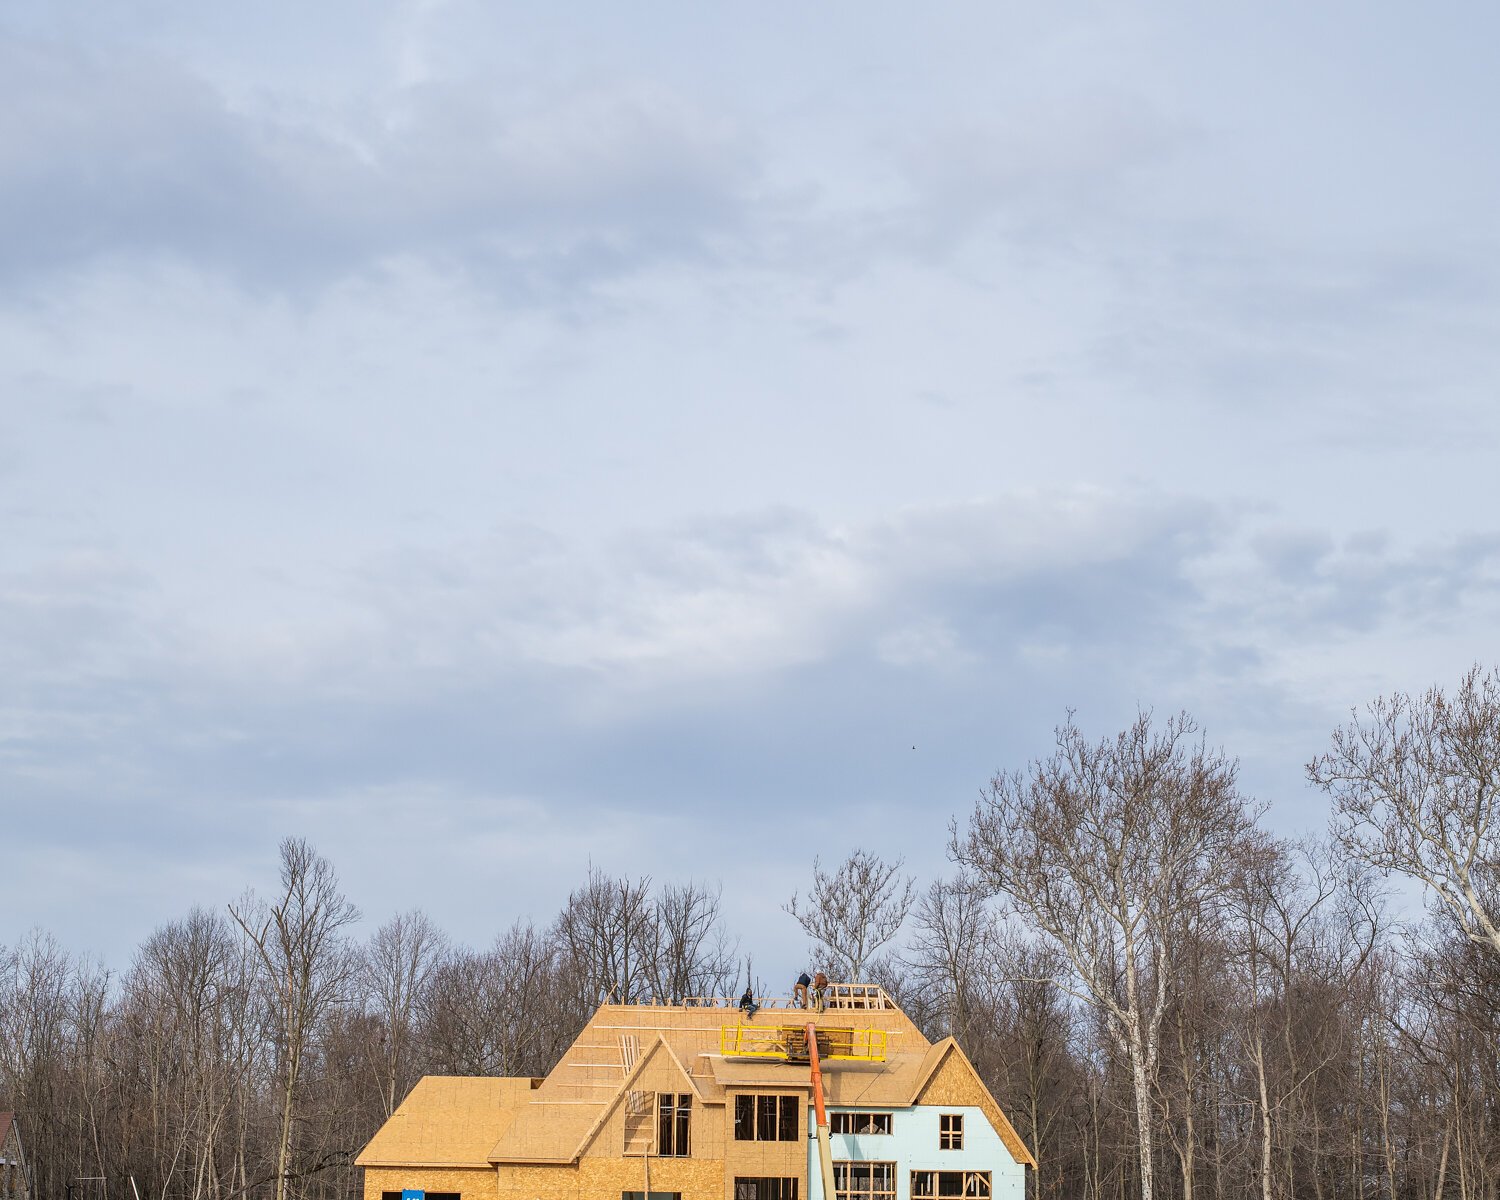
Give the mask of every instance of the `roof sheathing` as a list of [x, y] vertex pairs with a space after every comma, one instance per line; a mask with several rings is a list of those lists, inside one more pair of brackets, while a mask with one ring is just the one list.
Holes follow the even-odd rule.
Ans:
[[[702, 1103], [713, 1105], [725, 1102], [725, 1077], [734, 1079], [732, 1086], [763, 1086], [774, 1083], [807, 1086], [807, 1069], [774, 1063], [734, 1064], [739, 1070], [724, 1074], [725, 1061], [720, 1056], [720, 1029], [746, 1023], [762, 1027], [807, 1025], [886, 1031], [891, 1051], [908, 1050], [894, 1057], [921, 1061], [930, 1044], [900, 1009], [836, 1009], [820, 1013], [797, 1009], [763, 1009], [750, 1022], [734, 1007], [601, 1006], [540, 1087], [532, 1093], [523, 1113], [492, 1146], [491, 1163], [564, 1163], [576, 1160], [659, 1041], [683, 1072]], [[891, 1074], [892, 1064], [843, 1069], [829, 1063], [826, 1076], [835, 1104], [841, 1091], [862, 1092], [851, 1080], [857, 1073], [870, 1081]], [[627, 1074], [621, 1039], [634, 1039], [637, 1055], [634, 1068]], [[874, 1102], [857, 1098], [848, 1102]]]
[[525, 1106], [533, 1088], [530, 1078], [459, 1077], [429, 1076], [420, 1080], [355, 1161], [360, 1166], [490, 1167], [489, 1150]]

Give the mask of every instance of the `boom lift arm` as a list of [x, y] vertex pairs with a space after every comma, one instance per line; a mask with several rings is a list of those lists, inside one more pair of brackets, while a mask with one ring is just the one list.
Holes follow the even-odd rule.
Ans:
[[811, 1071], [811, 1078], [816, 1124], [816, 1134], [824, 1200], [835, 1200], [836, 1193], [831, 1152], [829, 1120], [826, 1111], [815, 1024], [810, 1022], [806, 1025], [805, 1033]]

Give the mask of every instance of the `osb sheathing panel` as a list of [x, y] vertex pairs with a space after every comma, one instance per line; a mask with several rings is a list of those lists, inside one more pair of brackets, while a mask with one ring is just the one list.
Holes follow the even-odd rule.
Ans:
[[916, 1104], [931, 1106], [975, 1106], [983, 1111], [1015, 1160], [1020, 1163], [1035, 1167], [1035, 1160], [956, 1043], [951, 1043], [940, 1064], [918, 1094]]
[[498, 1195], [496, 1170], [492, 1167], [485, 1169], [456, 1169], [404, 1167], [366, 1167], [364, 1174], [364, 1200], [381, 1200], [382, 1192], [409, 1189], [420, 1189], [430, 1192], [457, 1192], [463, 1200], [495, 1200]]
[[489, 1162], [491, 1148], [532, 1095], [529, 1079], [429, 1076], [420, 1080], [357, 1158], [357, 1165], [415, 1164], [466, 1166], [483, 1166]]
[[723, 1168], [720, 1162], [689, 1159], [623, 1159], [585, 1158], [575, 1166], [531, 1166], [501, 1167], [498, 1200], [614, 1200], [624, 1191], [646, 1191], [648, 1162], [650, 1190], [680, 1192], [685, 1200], [723, 1200], [726, 1193]]
[[724, 1165], [725, 1173], [730, 1176], [800, 1176], [806, 1171], [807, 1145], [805, 1138], [800, 1137], [793, 1142], [759, 1141], [731, 1141], [728, 1145]]
[[[627, 1076], [621, 1067], [611, 1067], [601, 1048], [595, 1046], [590, 1057], [577, 1064], [601, 1077], [600, 1093], [586, 1101], [571, 1098], [567, 1092], [559, 1095], [552, 1075], [535, 1094], [527, 1108], [491, 1151], [490, 1160], [502, 1163], [572, 1162], [594, 1144], [600, 1144], [599, 1154], [617, 1154], [623, 1146], [623, 1128], [607, 1128], [632, 1091], [647, 1091], [653, 1098], [657, 1090], [696, 1095], [697, 1087], [657, 1034], [652, 1036]], [[608, 1140], [612, 1132], [620, 1143], [613, 1147]]]

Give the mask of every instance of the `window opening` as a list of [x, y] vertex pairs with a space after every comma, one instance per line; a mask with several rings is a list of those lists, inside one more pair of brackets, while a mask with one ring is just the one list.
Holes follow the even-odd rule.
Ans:
[[836, 1200], [896, 1200], [896, 1162], [860, 1162], [841, 1160], [833, 1163]]
[[691, 1094], [660, 1093], [658, 1097], [658, 1124], [657, 1155], [665, 1157], [689, 1157], [689, 1128], [691, 1105]]
[[940, 1117], [940, 1131], [939, 1145], [941, 1150], [962, 1150], [964, 1142], [964, 1118], [962, 1114], [942, 1113]]
[[757, 1177], [736, 1177], [734, 1181], [734, 1200], [799, 1200], [799, 1180], [795, 1178]]
[[801, 1097], [785, 1095], [742, 1095], [735, 1097], [735, 1139], [741, 1141], [796, 1141], [799, 1137], [799, 1125], [798, 1112], [802, 1105]]
[[888, 1135], [892, 1133], [892, 1114], [873, 1112], [840, 1112], [830, 1114], [831, 1132], [835, 1134], [876, 1135]]
[[912, 1171], [911, 1176], [911, 1186], [910, 1193], [912, 1200], [941, 1200], [952, 1197], [977, 1198], [984, 1200], [992, 1196], [991, 1173], [987, 1171]]

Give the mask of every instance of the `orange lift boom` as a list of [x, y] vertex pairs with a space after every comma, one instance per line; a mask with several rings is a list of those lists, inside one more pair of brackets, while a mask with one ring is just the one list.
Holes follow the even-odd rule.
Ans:
[[812, 1089], [816, 1121], [816, 1131], [823, 1195], [826, 1200], [834, 1200], [836, 1193], [831, 1152], [829, 1120], [826, 1111], [815, 1024], [810, 1022], [806, 1025], [805, 1032], [810, 1064]]

